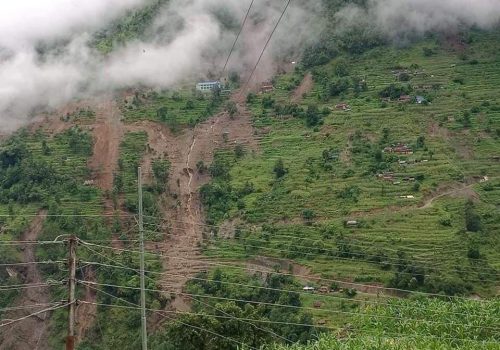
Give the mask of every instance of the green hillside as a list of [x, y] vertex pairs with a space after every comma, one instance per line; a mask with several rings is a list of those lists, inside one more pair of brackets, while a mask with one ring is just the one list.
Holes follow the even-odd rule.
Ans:
[[[73, 102], [79, 106], [73, 113], [55, 112], [42, 123], [19, 130], [0, 143], [0, 345], [16, 332], [2, 332], [3, 322], [18, 318], [16, 307], [35, 300], [25, 289], [36, 287], [45, 299], [61, 307], [36, 321], [47, 325], [45, 339], [47, 348], [62, 349], [67, 326], [68, 236], [78, 236], [77, 263], [77, 349], [140, 349], [141, 335], [139, 263], [139, 202], [137, 168], [142, 166], [144, 223], [146, 236], [146, 306], [150, 349], [210, 350], [227, 349], [311, 350], [334, 349], [499, 349], [500, 336], [500, 30], [483, 31], [475, 29], [454, 35], [430, 35], [402, 46], [385, 43], [369, 31], [355, 36], [335, 36], [330, 25], [291, 71], [272, 77], [272, 92], [242, 91], [236, 72], [230, 72], [232, 93], [217, 91], [206, 95], [194, 90], [194, 81], [166, 90], [138, 86], [94, 99]], [[105, 55], [128, 42], [149, 37], [152, 23], [167, 0], [152, 0], [92, 36], [92, 46]], [[348, 0], [326, 0], [328, 18]], [[34, 329], [18, 328], [29, 335]]]

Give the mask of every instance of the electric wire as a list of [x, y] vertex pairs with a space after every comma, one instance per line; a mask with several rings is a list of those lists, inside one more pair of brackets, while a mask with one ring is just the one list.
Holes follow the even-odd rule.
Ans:
[[[232, 240], [227, 239], [223, 240], [213, 240], [214, 242], [223, 243], [233, 243], [237, 244], [248, 241], [253, 242], [263, 242], [267, 244], [277, 243], [278, 244], [289, 244], [298, 248], [313, 249], [324, 252], [338, 252], [334, 246], [306, 246], [295, 244], [289, 240], [283, 241], [275, 239], [275, 237], [284, 237], [299, 240], [310, 241], [323, 244], [325, 240], [319, 239], [312, 239], [304, 237], [288, 235], [274, 234], [268, 239], [256, 238], [249, 236], [242, 238], [236, 238]], [[365, 249], [374, 248], [373, 244], [369, 245], [363, 245], [352, 243], [349, 237], [345, 242], [337, 242], [350, 247], [357, 247]], [[399, 250], [383, 247], [379, 247], [377, 248], [395, 252], [402, 252], [416, 254], [421, 254], [424, 252], [418, 252], [402, 250], [403, 248]], [[433, 261], [432, 256], [430, 261], [419, 259], [419, 264], [431, 263], [435, 266], [442, 266]], [[447, 267], [466, 268], [471, 268], [463, 265], [450, 265], [445, 262], [441, 262]], [[169, 233], [149, 230], [144, 231], [158, 235], [169, 235]], [[364, 257], [371, 254], [367, 254], [352, 252], [348, 252], [349, 255]], [[388, 256], [383, 256], [384, 261], [400, 261], [400, 258], [392, 258]], [[467, 251], [465, 250], [445, 251], [446, 254], [457, 253], [464, 253]], [[188, 230], [187, 228], [175, 227], [170, 227], [168, 229], [184, 231]], [[279, 250], [303, 254], [308, 254], [295, 251], [281, 249]], [[474, 259], [474, 261], [479, 262], [481, 261], [490, 262], [490, 260], [480, 259]], [[242, 246], [253, 247], [261, 247], [261, 246], [253, 246], [246, 243], [243, 243]], [[356, 259], [360, 261], [367, 261], [362, 259]], [[432, 271], [437, 270], [434, 268], [430, 268]], [[316, 255], [325, 255], [325, 254], [319, 253]], [[434, 253], [430, 251], [425, 251], [428, 253]], [[262, 246], [264, 250], [267, 247]]]
[[[223, 281], [216, 281], [212, 279], [201, 278], [195, 276], [190, 278], [193, 280], [197, 280], [211, 282], [216, 282], [222, 284], [266, 290], [276, 291], [290, 293], [295, 293], [303, 295], [311, 295], [310, 293], [306, 292], [283, 289], [265, 287], [233, 282]], [[322, 295], [323, 298], [335, 299], [340, 300], [352, 302], [359, 302], [369, 304], [373, 304], [386, 306], [390, 306], [392, 304], [375, 301], [371, 301], [354, 299], [348, 297], [344, 297], [331, 295]], [[94, 265], [129, 270], [139, 273], [139, 270], [124, 266], [118, 266], [106, 264], [99, 263], [95, 262]], [[150, 271], [145, 271], [148, 273], [159, 275], [175, 276], [186, 277], [183, 275]], [[466, 314], [454, 312], [445, 312], [449, 314], [464, 316], [469, 316], [469, 314]], [[145, 276], [154, 282], [157, 282], [148, 276]], [[386, 296], [389, 300], [394, 298], [390, 296]], [[415, 309], [422, 309], [419, 307], [415, 307]], [[110, 260], [107, 256], [103, 256], [109, 260]], [[279, 273], [275, 273], [275, 274], [279, 275]], [[268, 272], [273, 273], [275, 272]]]
[[[112, 247], [94, 244], [87, 242], [83, 243], [95, 246], [106, 249], [112, 249], [118, 251], [123, 251], [138, 254], [141, 252], [133, 250], [122, 248]], [[370, 264], [374, 264], [374, 262], [369, 260], [356, 258], [356, 259], [340, 257], [336, 256], [327, 256], [328, 258], [337, 260], [346, 261], [359, 261], [364, 262]], [[260, 246], [246, 245], [247, 247], [251, 247], [258, 248], [262, 250], [268, 250], [280, 252], [291, 253], [298, 253], [295, 251], [273, 248], [269, 248]], [[398, 273], [405, 275], [418, 276], [429, 277], [433, 276], [424, 273], [414, 272], [398, 271]], [[145, 254], [156, 256], [167, 257], [165, 254], [161, 253], [145, 252]], [[470, 281], [483, 282], [492, 282], [496, 283], [498, 280], [482, 279], [480, 280], [472, 280]], [[392, 265], [404, 267], [411, 266], [413, 265], [409, 264], [410, 265], [403, 264], [391, 263]], [[305, 253], [300, 252], [300, 254], [316, 256], [317, 258], [318, 254], [309, 253]], [[444, 270], [430, 268], [429, 270], [438, 272], [442, 272]], [[273, 258], [282, 260], [287, 261], [287, 260], [282, 258], [276, 257], [271, 257]], [[183, 259], [180, 257], [168, 257], [174, 259]], [[422, 267], [421, 265], [416, 267]]]
[[[275, 333], [270, 330], [265, 329], [261, 329], [261, 328], [253, 324], [251, 325], [265, 332], [267, 332], [271, 334], [276, 337], [281, 338], [288, 341], [288, 339], [284, 338], [281, 336]], [[86, 248], [106, 259], [109, 260], [110, 260], [108, 257], [92, 249], [87, 246]], [[126, 269], [130, 269], [139, 273], [137, 270], [129, 268], [119, 262], [117, 263]], [[154, 282], [156, 282], [155, 280], [150, 277], [146, 275], [145, 277]], [[220, 312], [225, 313], [225, 312], [216, 308], [216, 310]]]
[[2, 308], [0, 310], [1, 312], [14, 311], [28, 309], [40, 307], [52, 306], [61, 304], [59, 303], [61, 302], [53, 302], [49, 303], [42, 303], [26, 305], [12, 307], [8, 307]]
[[0, 323], [0, 328], [3, 327], [22, 321], [31, 317], [33, 317], [45, 312], [52, 311], [61, 308], [65, 307], [71, 304], [72, 303], [67, 303], [61, 305], [55, 306], [45, 309], [41, 310], [25, 316], [17, 319], [11, 320], [8, 322], [4, 323]]
[[35, 288], [46, 287], [61, 285], [65, 282], [63, 281], [49, 281], [45, 283], [21, 284], [15, 285], [8, 286], [10, 285], [3, 286], [0, 286], [0, 291], [18, 290]]
[[291, 0], [287, 0], [286, 6], [284, 8], [269, 37], [266, 42], [254, 67], [253, 68], [251, 73], [248, 79], [242, 88], [240, 94], [242, 94], [245, 90], [253, 77], [262, 58], [272, 38], [283, 18], [291, 2]]
[[65, 261], [54, 261], [51, 260], [47, 261], [33, 261], [29, 262], [9, 263], [1, 263], [0, 266], [1, 267], [20, 266], [33, 265], [53, 264], [56, 264], [65, 263]]
[[221, 72], [221, 75], [223, 75], [226, 69], [233, 52], [236, 46], [238, 40], [243, 30], [246, 23], [255, 0], [251, 0], [251, 2], [246, 13], [241, 25], [239, 29], [239, 31], [234, 41], [228, 56]]
[[[114, 305], [116, 307], [121, 308], [141, 310], [143, 309], [138, 305], [122, 298], [116, 296], [110, 293], [108, 293], [94, 286], [88, 286], [92, 289], [99, 293], [105, 294], [115, 299], [117, 299], [132, 306], [128, 306]], [[204, 331], [230, 341], [238, 344], [243, 346], [243, 344], [231, 338], [203, 328], [195, 326], [179, 320], [175, 320], [177, 321], [185, 326], [193, 328]], [[83, 304], [87, 304], [99, 306], [106, 306], [106, 304], [92, 302], [79, 300], [79, 303]], [[166, 310], [155, 310], [155, 312], [159, 313], [167, 317]], [[151, 311], [152, 309], [145, 308], [147, 311]], [[258, 349], [253, 349], [256, 350]]]
[[[332, 310], [319, 307], [317, 308], [292, 305], [284, 304], [280, 304], [265, 302], [242, 299], [222, 297], [218, 296], [194, 294], [182, 292], [174, 292], [170, 291], [171, 294], [195, 297], [228, 301], [275, 307], [287, 308], [314, 311], [325, 311], [338, 314], [357, 315], [362, 314], [358, 312], [354, 312], [337, 310]], [[417, 322], [421, 322], [433, 324], [443, 325], [445, 324], [441, 322], [423, 319], [417, 319], [406, 317], [397, 317], [380, 315], [376, 315], [372, 317], [381, 318], [403, 320], [408, 320]], [[108, 284], [97, 283], [78, 280], [79, 283], [87, 285], [89, 284], [117, 288], [140, 290], [140, 287], [133, 287]], [[499, 328], [471, 325], [468, 327], [495, 330], [500, 330]], [[162, 292], [162, 290], [154, 289], [146, 289], [147, 291], [158, 292]], [[459, 325], [451, 322], [445, 325]]]
[[[303, 275], [265, 270], [241, 266], [210, 262], [204, 261], [205, 264], [217, 267], [223, 267], [267, 274], [273, 274], [294, 277], [306, 280], [315, 280], [321, 282], [326, 282], [352, 286], [353, 287], [357, 287], [375, 289], [382, 292], [384, 291], [408, 294], [412, 294], [425, 296], [430, 296], [449, 299], [457, 299], [478, 302], [485, 302], [484, 300], [458, 296], [447, 296], [440, 294], [408, 290], [397, 288], [384, 287], [375, 285], [368, 285], [355, 282], [351, 282], [315, 276], [307, 276]], [[136, 269], [117, 266], [116, 265], [104, 264], [96, 262], [82, 261], [82, 263], [92, 265], [100, 265], [113, 268], [122, 268], [137, 271]], [[177, 259], [184, 261], [199, 262], [199, 261], [191, 259], [170, 257], [170, 258]], [[161, 275], [169, 274], [163, 272], [145, 271], [152, 274]]]
[[[316, 325], [304, 323], [295, 322], [273, 321], [275, 320], [257, 319], [235, 317], [235, 319], [240, 320], [245, 320], [254, 322], [258, 322], [271, 324], [288, 325], [305, 327], [335, 330], [339, 329], [334, 327], [323, 325]], [[207, 316], [215, 318], [224, 319], [230, 319], [230, 317], [221, 315], [216, 315], [201, 313], [185, 312], [169, 310], [165, 310], [151, 309], [147, 308], [147, 310], [151, 312], [168, 313], [180, 315], [203, 316]], [[466, 342], [483, 343], [490, 343], [497, 344], [497, 341], [494, 340], [490, 341], [486, 341], [474, 339], [462, 339], [454, 337], [443, 337], [432, 335], [424, 335], [427, 337], [444, 340], [457, 340]], [[108, 304], [85, 302], [86, 303], [92, 304], [104, 307], [113, 307], [129, 309], [140, 309], [140, 307], [133, 307]], [[368, 317], [373, 317], [373, 315], [369, 315]], [[362, 332], [367, 332], [366, 330], [362, 330]], [[407, 338], [411, 338], [410, 336], [406, 336]], [[377, 333], [376, 335], [381, 335]], [[385, 332], [383, 333], [390, 334]]]

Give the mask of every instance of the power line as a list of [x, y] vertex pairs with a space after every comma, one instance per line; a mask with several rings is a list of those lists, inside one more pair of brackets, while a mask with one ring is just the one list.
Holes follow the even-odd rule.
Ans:
[[[129, 249], [118, 248], [100, 245], [90, 243], [82, 241], [84, 245], [86, 244], [106, 249], [110, 249], [120, 251], [124, 251], [132, 253], [138, 254], [138, 251], [136, 251]], [[168, 256], [161, 254], [151, 252], [147, 252], [147, 254], [151, 255], [183, 260], [185, 258]], [[402, 271], [397, 271], [401, 274], [418, 275], [423, 276], [430, 277], [430, 275], [421, 274]], [[354, 260], [349, 258], [336, 257], [330, 257], [334, 259], [348, 261]], [[297, 252], [271, 248], [268, 250], [282, 251], [290, 253], [295, 253]], [[481, 280], [476, 281], [478, 282], [497, 282], [497, 280], [490, 280], [485, 279]], [[373, 264], [374, 262], [366, 260], [360, 259], [355, 260]], [[268, 249], [259, 246], [255, 246], [261, 249]], [[310, 255], [310, 253], [304, 253], [302, 254]], [[281, 258], [272, 257], [274, 258], [284, 260]], [[205, 262], [208, 264], [214, 264], [209, 262]], [[443, 271], [437, 269], [433, 271]], [[401, 266], [406, 266], [405, 264]]]
[[36, 312], [17, 319], [4, 323], [0, 323], [0, 328], [3, 327], [13, 324], [38, 315], [42, 313], [54, 310], [68, 306], [71, 303], [68, 303], [64, 304], [60, 304], [60, 305], [41, 310]]
[[[268, 240], [266, 239], [249, 237], [234, 239], [237, 241], [260, 241], [268, 243], [283, 243], [285, 242], [274, 239], [276, 237], [284, 237], [299, 240], [318, 242], [323, 242], [325, 239], [316, 238], [314, 239], [306, 237], [297, 236], [282, 234], [273, 234]], [[407, 253], [417, 254], [432, 253], [437, 248], [433, 246], [433, 251], [426, 250], [422, 248], [417, 251], [412, 249], [408, 250], [406, 247], [398, 249], [393, 249], [385, 246], [378, 248], [382, 249], [397, 252], [401, 251]], [[349, 246], [365, 248], [373, 248], [373, 242], [365, 242], [347, 237], [345, 244]], [[161, 228], [164, 230], [187, 230], [187, 228], [178, 226], [162, 226], [161, 224], [151, 223], [146, 223], [146, 225], [154, 226], [157, 228]], [[312, 249], [319, 249], [325, 251], [333, 251], [325, 247], [316, 247], [302, 246], [294, 244], [294, 246]], [[467, 250], [447, 250], [443, 247], [437, 249], [444, 250], [447, 254], [454, 253], [463, 253]], [[222, 228], [222, 225], [213, 225], [194, 223], [197, 226], [213, 228]], [[146, 232], [163, 235], [167, 235], [170, 233], [148, 230]], [[352, 243], [352, 241], [370, 244], [369, 247], [363, 245]], [[352, 252], [351, 255], [365, 256], [366, 254]], [[189, 222], [178, 220], [169, 220], [171, 221], [189, 224]], [[459, 265], [453, 265], [451, 266], [462, 268], [467, 268], [467, 266]], [[386, 257], [385, 260], [399, 260], [396, 258]], [[490, 261], [485, 259], [473, 259], [476, 261]], [[419, 258], [422, 264], [427, 262]], [[431, 262], [435, 267], [435, 261]], [[286, 241], [285, 243], [290, 243], [290, 241]], [[456, 246], [460, 246], [457, 242]], [[451, 245], [447, 245], [448, 248]]]
[[288, 0], [285, 7], [282, 12], [278, 20], [269, 37], [265, 44], [263, 49], [251, 73], [248, 79], [244, 85], [241, 90], [241, 93], [243, 93], [250, 82], [262, 58], [273, 36], [288, 8], [292, 0]]
[[[304, 323], [296, 322], [292, 322], [276, 321], [264, 319], [255, 319], [238, 317], [234, 317], [235, 319], [240, 320], [248, 320], [246, 321], [265, 323], [271, 324], [288, 325], [305, 327], [325, 329], [334, 330], [338, 330], [338, 328], [322, 325], [316, 325]], [[180, 315], [205, 316], [222, 319], [230, 319], [231, 317], [219, 315], [215, 315], [202, 313], [184, 312], [169, 310], [146, 309], [151, 312], [168, 313]], [[473, 339], [462, 339], [454, 337], [443, 337], [431, 335], [425, 335], [425, 337], [429, 337], [437, 339], [445, 340], [449, 340], [468, 341], [478, 343], [490, 343], [497, 344], [497, 341], [489, 341]], [[106, 307], [112, 307], [130, 309], [139, 309], [139, 306], [134, 307], [109, 304], [86, 302], [81, 302], [94, 305]], [[367, 317], [373, 317], [373, 315], [367, 315]], [[377, 333], [375, 334], [379, 336], [381, 334]], [[406, 336], [407, 338], [411, 338], [410, 336]], [[366, 329], [361, 331], [366, 332]], [[383, 333], [390, 334], [385, 332]]]
[[48, 264], [56, 264], [65, 263], [65, 261], [54, 261], [50, 260], [48, 261], [36, 261], [17, 263], [4, 263], [0, 264], [0, 267], [19, 266], [33, 265]]
[[[136, 309], [143, 310], [142, 306], [137, 305], [131, 302], [116, 296], [110, 293], [108, 293], [98, 288], [88, 286], [92, 289], [96, 291], [107, 295], [115, 299], [117, 299], [128, 304], [133, 306], [124, 306], [114, 305], [114, 306], [123, 308], [132, 309]], [[224, 336], [220, 334], [186, 323], [179, 320], [175, 320], [186, 326], [207, 332], [240, 345], [244, 345], [243, 344], [229, 337]], [[95, 303], [87, 301], [82, 301], [78, 301], [83, 304], [87, 304], [99, 306], [106, 306], [106, 304]], [[168, 317], [163, 310], [157, 310], [156, 312], [160, 313], [164, 316]], [[151, 310], [146, 308], [149, 312]], [[258, 349], [253, 349], [256, 350]]]
[[[231, 298], [208, 295], [203, 295], [180, 292], [170, 292], [174, 294], [195, 297], [236, 302], [275, 307], [298, 309], [312, 311], [327, 311], [332, 313], [336, 313], [354, 315], [359, 315], [359, 312], [354, 312], [334, 310], [329, 310], [322, 308], [316, 308], [283, 304], [270, 303], [243, 299]], [[407, 317], [396, 317], [380, 315], [376, 315], [372, 317], [382, 318], [403, 320], [409, 320], [419, 322], [425, 322], [433, 324], [443, 325], [444, 323], [430, 320], [409, 318]], [[86, 285], [89, 284], [110, 287], [136, 290], [140, 290], [140, 288], [136, 287], [123, 286], [117, 285], [96, 283], [79, 280], [78, 282]], [[499, 328], [470, 325], [471, 328], [492, 329], [494, 330]], [[147, 291], [158, 292], [162, 292], [162, 290], [152, 289], [146, 289]], [[446, 323], [448, 325], [458, 325], [455, 323]]]
[[47, 283], [42, 283], [24, 284], [0, 286], [0, 291], [17, 290], [27, 289], [43, 287], [47, 287], [61, 285], [65, 282], [63, 281], [47, 281]]
[[[125, 213], [122, 211], [123, 214], [47, 214], [46, 217], [92, 217], [90, 218], [97, 217], [135, 217], [135, 214], [131, 214]], [[36, 214], [0, 214], [0, 217], [37, 217], [40, 215]]]
[[[310, 296], [312, 293], [299, 290], [293, 290], [274, 288], [255, 285], [251, 285], [242, 283], [222, 281], [194, 276], [189, 278], [192, 280], [208, 282], [214, 282], [227, 285], [243, 287], [262, 290], [276, 291], [280, 292], [293, 293]], [[380, 305], [385, 306], [389, 306], [392, 304], [373, 300], [357, 299], [353, 298], [327, 294], [315, 294], [323, 299], [330, 299], [358, 303]], [[455, 312], [445, 312], [449, 314], [465, 316], [469, 316], [470, 314], [459, 313]], [[383, 296], [389, 300], [395, 300], [400, 299], [389, 295]], [[176, 274], [172, 273], [168, 273], [167, 276], [176, 276], [185, 277], [185, 275]], [[411, 307], [417, 309], [421, 310], [421, 307]], [[432, 309], [427, 311], [432, 312]], [[360, 294], [364, 294], [361, 291]]]
[[36, 304], [24, 305], [20, 306], [12, 307], [1, 308], [0, 311], [3, 312], [21, 310], [33, 308], [58, 305], [61, 303], [59, 302], [52, 302], [50, 303], [40, 303]]
[[1, 243], [0, 241], [0, 246], [8, 246], [33, 245], [40, 245], [59, 244], [64, 244], [64, 242], [60, 241], [2, 241]]
[[[316, 257], [318, 256], [318, 254], [302, 252], [273, 248], [261, 247], [263, 246], [245, 245], [248, 247], [252, 247], [257, 248], [262, 250], [266, 250], [289, 253], [309, 255]], [[353, 261], [353, 260], [367, 263], [368, 264], [376, 264], [376, 262], [364, 259], [356, 258], [355, 259], [343, 257], [334, 256], [326, 255], [328, 258], [337, 260], [346, 261]], [[83, 244], [87, 244], [107, 249], [113, 249], [113, 250], [129, 252], [139, 254], [139, 252], [134, 250], [104, 246], [90, 243], [84, 241]], [[433, 276], [424, 273], [400, 271], [397, 272], [400, 274], [415, 276], [431, 277]], [[175, 259], [183, 259], [178, 257], [173, 257], [160, 253], [146, 252], [146, 254], [151, 255], [165, 257]], [[497, 280], [482, 279], [480, 280], [472, 280], [478, 282], [497, 282]], [[393, 264], [391, 265], [405, 267], [410, 266], [414, 266], [411, 264], [406, 265], [404, 264], [390, 263]], [[443, 270], [428, 268], [430, 270], [436, 272], [443, 272]], [[272, 258], [283, 260], [283, 258], [273, 257]], [[422, 268], [426, 269], [426, 267], [422, 266], [416, 266]], [[304, 247], [309, 249], [311, 247]], [[356, 255], [355, 252], [351, 254]], [[463, 268], [467, 268], [465, 265]]]
[[241, 34], [246, 23], [252, 7], [254, 3], [255, 0], [252, 0], [249, 6], [241, 25], [238, 33], [234, 41], [231, 49], [225, 63], [221, 72], [221, 75], [223, 75], [225, 71], [231, 56], [236, 46], [238, 40]]
[[[266, 330], [262, 329], [255, 325], [252, 325], [255, 327], [263, 331], [269, 332], [270, 333], [277, 337], [287, 340], [287, 339], [282, 337], [275, 333], [269, 330]], [[94, 250], [87, 246], [86, 247], [86, 248], [99, 255], [107, 260], [109, 260], [110, 259], [106, 256]], [[119, 262], [117, 262], [118, 264], [122, 266], [122, 268], [129, 270], [133, 270], [134, 272], [138, 272], [137, 270], [133, 269], [130, 268]], [[156, 282], [155, 280], [148, 276], [145, 276], [145, 277], [154, 282]], [[216, 310], [220, 312], [225, 313], [223, 310], [220, 310], [212, 306], [209, 306], [215, 308]], [[147, 272], [149, 271], [144, 271]]]
[[[407, 294], [411, 294], [431, 296], [443, 298], [465, 300], [477, 302], [485, 302], [481, 299], [478, 300], [465, 297], [455, 296], [447, 296], [440, 294], [415, 291], [408, 290], [397, 288], [384, 287], [375, 285], [368, 285], [359, 283], [312, 276], [308, 276], [289, 273], [278, 272], [234, 265], [215, 263], [204, 261], [205, 264], [218, 267], [224, 267], [267, 274], [273, 274], [301, 278], [305, 280], [317, 280], [315, 281], [334, 283], [348, 285], [355, 287], [365, 287], [375, 289], [382, 291], [387, 291], [398, 292]], [[124, 268], [137, 272], [137, 270], [132, 268], [123, 267], [95, 262], [81, 261], [82, 263], [92, 265], [100, 265], [113, 268]], [[199, 262], [198, 260], [189, 259], [177, 257], [170, 257], [170, 258], [184, 261]], [[162, 272], [146, 271], [146, 272], [158, 275], [162, 275], [169, 274]]]

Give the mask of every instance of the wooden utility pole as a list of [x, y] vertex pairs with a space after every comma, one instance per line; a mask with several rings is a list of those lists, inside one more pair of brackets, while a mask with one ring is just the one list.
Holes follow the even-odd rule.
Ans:
[[76, 253], [77, 239], [74, 235], [69, 238], [69, 256], [68, 260], [69, 270], [70, 275], [68, 283], [69, 293], [68, 301], [69, 305], [68, 320], [68, 334], [66, 340], [66, 350], [74, 350], [75, 346], [75, 313], [76, 301], [75, 297], [76, 273]]
[[142, 175], [141, 166], [138, 169], [138, 193], [139, 201], [138, 205], [139, 211], [139, 222], [140, 244], [140, 285], [141, 291], [140, 295], [141, 303], [141, 324], [142, 346], [142, 350], [147, 350], [147, 330], [146, 317], [145, 294], [145, 275], [144, 252], [144, 239], [143, 216], [143, 210], [142, 187]]

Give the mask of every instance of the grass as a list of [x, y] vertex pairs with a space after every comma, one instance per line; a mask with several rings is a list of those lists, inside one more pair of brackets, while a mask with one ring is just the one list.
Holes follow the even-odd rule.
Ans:
[[[320, 126], [307, 128], [303, 119], [277, 115], [273, 107], [263, 108], [263, 98], [272, 98], [277, 105], [289, 104], [291, 89], [305, 72], [299, 71], [277, 77], [274, 91], [267, 95], [257, 95], [250, 104], [261, 152], [248, 154], [242, 159], [231, 159], [231, 186], [238, 189], [248, 181], [254, 184], [255, 191], [241, 199], [240, 210], [233, 205], [224, 218], [239, 220], [243, 239], [237, 240], [220, 239], [208, 250], [208, 254], [230, 258], [247, 258], [256, 254], [289, 258], [311, 267], [314, 272], [346, 279], [363, 279], [368, 277], [389, 284], [394, 266], [388, 272], [369, 260], [379, 250], [385, 252], [391, 261], [397, 261], [397, 251], [405, 252], [413, 261], [440, 276], [456, 278], [472, 285], [474, 290], [483, 295], [491, 295], [498, 284], [499, 241], [495, 234], [498, 230], [498, 178], [500, 163], [492, 157], [499, 155], [500, 105], [499, 95], [500, 61], [494, 48], [498, 48], [499, 32], [483, 33], [475, 32], [473, 42], [464, 55], [437, 46], [434, 55], [427, 57], [422, 54], [423, 47], [436, 46], [435, 42], [427, 41], [405, 48], [386, 48], [374, 49], [359, 57], [348, 57], [349, 77], [362, 77], [368, 83], [368, 91], [355, 94], [351, 88], [341, 96], [324, 99], [325, 89], [318, 81], [319, 77], [327, 76], [334, 81], [333, 72], [336, 61], [315, 69], [316, 84], [299, 104], [304, 108], [312, 104], [330, 111]], [[489, 181], [472, 186], [476, 199], [475, 205], [483, 224], [482, 233], [467, 232], [464, 227], [464, 196], [459, 194], [436, 199], [427, 209], [417, 208], [440, 188], [458, 185], [488, 175]], [[413, 73], [409, 84], [417, 87], [411, 94], [425, 96], [432, 101], [429, 105], [390, 103], [383, 105], [377, 93], [385, 87], [398, 82], [393, 72], [398, 67], [405, 67]], [[357, 255], [347, 261], [336, 256], [325, 258], [310, 242], [319, 242], [330, 250], [337, 251], [336, 240], [342, 236], [358, 248]], [[410, 156], [382, 154], [382, 165], [375, 158], [376, 152], [391, 144], [400, 142], [407, 144], [415, 151]], [[273, 168], [278, 159], [282, 159], [288, 171], [282, 180], [276, 180]], [[340, 157], [326, 169], [323, 165], [322, 151], [330, 149]], [[477, 246], [482, 256], [479, 262], [467, 258], [468, 250]], [[376, 173], [394, 172], [394, 180], [390, 182], [378, 179]], [[347, 102], [352, 108], [347, 112], [334, 109], [339, 102]], [[342, 224], [347, 220], [359, 220], [358, 227], [350, 229]], [[326, 227], [333, 227], [331, 238], [325, 239], [324, 232]], [[313, 214], [312, 223], [304, 219], [304, 209]], [[421, 85], [435, 86], [427, 91], [419, 90]], [[423, 143], [417, 149], [418, 137], [423, 137]], [[273, 227], [273, 233], [266, 232], [266, 225]], [[296, 252], [298, 244], [304, 246], [301, 252]], [[469, 125], [463, 118], [469, 114]], [[418, 179], [414, 181], [404, 181], [409, 177]], [[456, 83], [458, 76], [464, 83]]]

